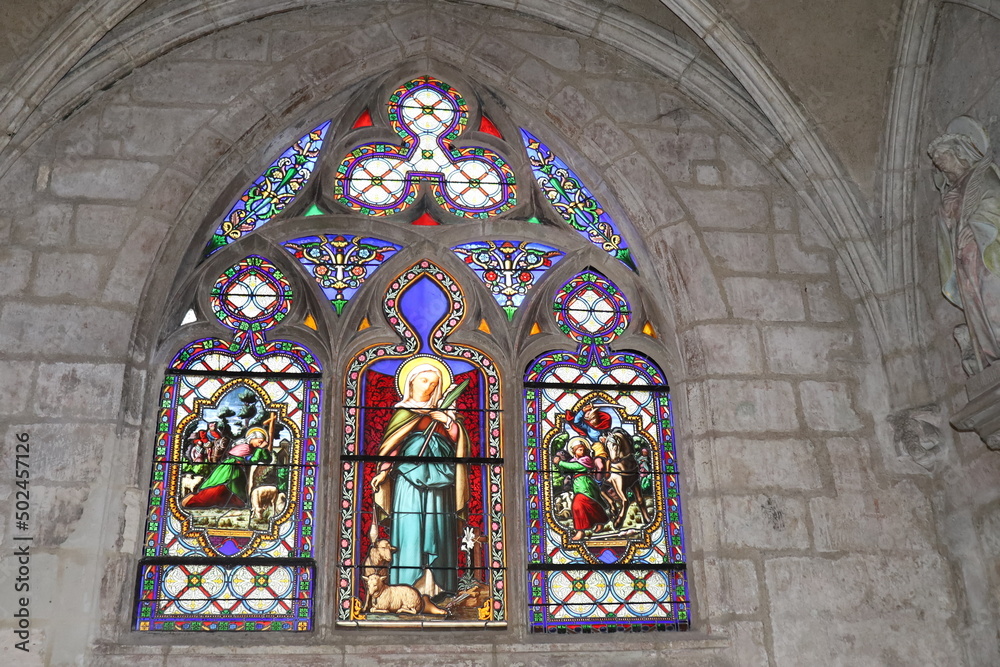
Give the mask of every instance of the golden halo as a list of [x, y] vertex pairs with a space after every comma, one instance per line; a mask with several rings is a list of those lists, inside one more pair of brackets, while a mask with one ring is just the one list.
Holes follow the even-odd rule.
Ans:
[[449, 389], [453, 382], [453, 376], [450, 369], [439, 357], [428, 355], [418, 355], [409, 359], [400, 366], [396, 373], [396, 385], [400, 396], [405, 397], [406, 393], [404, 384], [411, 370], [418, 365], [425, 364], [435, 367], [441, 373], [442, 383], [441, 391], [442, 395]]

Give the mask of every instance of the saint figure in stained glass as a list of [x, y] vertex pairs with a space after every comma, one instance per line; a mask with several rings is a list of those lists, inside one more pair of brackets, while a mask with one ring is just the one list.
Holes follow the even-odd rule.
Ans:
[[452, 406], [457, 395], [453, 390], [443, 399], [443, 387], [453, 388], [448, 367], [435, 357], [416, 357], [400, 367], [402, 400], [397, 403], [378, 450], [378, 456], [405, 459], [403, 463], [382, 462], [372, 483], [375, 507], [380, 519], [389, 518], [389, 538], [398, 551], [389, 570], [390, 583], [416, 585], [418, 592], [434, 595], [442, 591], [457, 592], [457, 524], [467, 513], [469, 486], [466, 467], [461, 464], [436, 460], [467, 457], [469, 453], [469, 438]]
[[383, 301], [386, 320], [400, 340], [363, 349], [348, 366], [345, 398], [344, 485], [341, 551], [341, 625], [390, 625], [418, 620], [480, 627], [505, 623], [500, 378], [494, 362], [479, 349], [449, 342], [448, 335], [460, 325], [466, 313], [463, 293], [453, 277], [424, 259], [391, 282]]

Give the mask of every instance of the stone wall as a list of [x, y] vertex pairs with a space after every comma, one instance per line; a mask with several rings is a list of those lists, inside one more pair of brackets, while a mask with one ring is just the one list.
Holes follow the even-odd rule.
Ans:
[[[925, 470], [898, 464], [885, 419], [888, 403], [878, 347], [852, 284], [815, 217], [715, 109], [702, 109], [678, 92], [679, 84], [590, 39], [508, 12], [445, 4], [375, 4], [290, 13], [231, 28], [173, 50], [100, 92], [34, 145], [0, 181], [6, 204], [0, 217], [0, 363], [5, 381], [0, 416], [5, 444], [26, 431], [32, 441], [32, 651], [27, 660], [6, 641], [0, 648], [4, 663], [58, 665], [270, 664], [287, 655], [297, 664], [608, 664], [612, 651], [616, 664], [951, 664], [964, 661], [962, 599], [968, 585], [948, 562], [950, 534], [937, 529], [935, 487]], [[666, 635], [539, 638], [518, 627], [487, 633], [348, 632], [331, 627], [332, 587], [320, 585], [318, 630], [307, 637], [145, 636], [128, 631], [145, 508], [155, 389], [164, 368], [158, 350], [174, 291], [209, 227], [249, 178], [319, 114], [338, 115], [357, 86], [402, 65], [414, 68], [450, 67], [496, 93], [515, 121], [538, 131], [602, 195], [637, 250], [648, 300], [662, 309], [655, 317], [676, 403], [694, 609], [693, 631]], [[13, 610], [9, 595], [0, 596], [0, 632], [10, 637]], [[328, 524], [320, 566], [332, 567], [334, 526]], [[7, 550], [17, 528], [4, 514], [0, 531]], [[509, 566], [522, 562], [520, 543], [510, 542]], [[12, 478], [10, 455], [0, 462], [0, 477]], [[2, 579], [11, 580], [13, 562], [5, 558]], [[511, 522], [524, 514], [518, 504], [507, 513]], [[11, 499], [12, 486], [2, 484], [0, 498]]]

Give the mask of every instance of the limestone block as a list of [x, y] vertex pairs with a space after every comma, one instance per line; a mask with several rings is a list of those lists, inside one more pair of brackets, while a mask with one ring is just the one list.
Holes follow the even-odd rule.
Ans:
[[810, 546], [806, 520], [807, 512], [805, 504], [801, 499], [760, 494], [751, 496], [724, 496], [721, 500], [723, 518], [721, 536], [724, 544], [732, 547], [775, 550], [784, 549], [806, 549]]
[[799, 384], [799, 389], [803, 411], [808, 426], [813, 429], [843, 432], [859, 429], [862, 425], [851, 403], [850, 393], [846, 384], [837, 382], [824, 382], [806, 381]]
[[[62, 483], [67, 482], [91, 483], [99, 473], [104, 448], [117, 440], [115, 424], [45, 423], [24, 423], [9, 426], [6, 431], [7, 442], [14, 442], [17, 434], [27, 433], [29, 438], [32, 479], [45, 480]], [[95, 402], [94, 409], [87, 416], [114, 419], [117, 415], [112, 412], [113, 404], [109, 404], [106, 410]], [[2, 461], [0, 465], [0, 470], [12, 471], [14, 462]], [[13, 478], [13, 471], [8, 477]]]
[[734, 232], [704, 232], [703, 237], [709, 253], [720, 266], [729, 270], [739, 272], [764, 273], [772, 270], [774, 263], [772, 257], [770, 236], [765, 234]]
[[[541, 652], [529, 650], [505, 653], [494, 663], [498, 667], [501, 663], [507, 667], [575, 667], [589, 665], [608, 664], [609, 656], [602, 656], [597, 650], [582, 654], [576, 650], [568, 648], [562, 651], [556, 650]], [[658, 663], [654, 652], [647, 650], [630, 650], [624, 646], [614, 652], [613, 663], [625, 667], [641, 667]], [[692, 664], [685, 659], [684, 664]]]
[[133, 160], [79, 159], [71, 162], [58, 162], [53, 169], [51, 180], [51, 190], [55, 195], [66, 198], [78, 198], [88, 200], [137, 200], [142, 197], [159, 168], [158, 164]]
[[651, 86], [646, 83], [622, 80], [618, 78], [590, 78], [584, 88], [592, 100], [600, 100], [610, 117], [618, 123], [644, 124], [653, 122], [658, 114], [658, 100]]
[[708, 161], [716, 158], [714, 138], [710, 135], [685, 129], [683, 132], [657, 130], [645, 128], [638, 128], [631, 131], [641, 149], [653, 159], [655, 165], [670, 182], [692, 182], [692, 161]]
[[765, 575], [774, 617], [791, 616], [876, 618], [906, 610], [910, 611], [923, 610], [929, 618], [945, 618], [955, 607], [954, 597], [948, 584], [949, 568], [935, 552], [894, 556], [857, 554], [834, 559], [814, 557], [791, 557], [770, 559], [765, 562]]
[[838, 494], [842, 494], [846, 492], [864, 492], [873, 485], [873, 478], [868, 450], [868, 445], [864, 441], [852, 438], [832, 438], [827, 441], [826, 445], [833, 472], [834, 481]]
[[802, 321], [805, 317], [802, 286], [795, 282], [764, 278], [740, 277], [724, 279], [723, 283], [734, 317], [755, 320], [784, 321]]
[[48, 165], [40, 165], [39, 158], [29, 155], [19, 159], [15, 167], [7, 170], [5, 174], [0, 175], [0, 192], [4, 192], [4, 199], [3, 214], [12, 213], [18, 210], [30, 207], [37, 206], [38, 195], [35, 191], [39, 170]]
[[177, 62], [147, 66], [133, 85], [133, 97], [140, 102], [157, 102], [171, 104], [195, 103], [204, 105], [223, 104], [232, 100], [250, 84], [259, 79], [259, 66], [236, 62], [215, 61], [211, 62]]
[[814, 247], [823, 249], [832, 250], [834, 247], [825, 228], [820, 223], [810, 210], [803, 207], [800, 209], [798, 218], [799, 222], [799, 230], [801, 237], [801, 242], [804, 248]]
[[22, 214], [15, 212], [12, 230], [14, 242], [30, 245], [46, 246], [65, 245], [70, 238], [71, 226], [73, 211], [72, 206], [65, 204], [38, 203], [30, 211]]
[[512, 78], [515, 83], [523, 84], [526, 94], [542, 100], [548, 99], [558, 90], [562, 89], [566, 84], [563, 78], [544, 63], [532, 57], [527, 57], [518, 67], [514, 73]]
[[727, 180], [728, 184], [737, 187], [750, 187], [770, 185], [775, 181], [755, 159], [751, 158], [744, 147], [728, 136], [723, 135], [719, 137], [719, 151], [720, 159], [726, 164]]
[[679, 318], [688, 322], [712, 319], [724, 319], [728, 314], [714, 275], [695, 234], [687, 224], [676, 224], [662, 230], [658, 235], [651, 238], [652, 251], [666, 266], [666, 286]]
[[700, 227], [709, 228], [738, 229], [743, 230], [762, 229], [767, 226], [769, 218], [769, 204], [762, 193], [750, 191], [710, 190], [703, 189], [679, 188], [678, 191], [683, 203], [691, 213]]
[[[32, 484], [32, 523], [35, 527], [34, 546], [38, 548], [55, 548], [60, 546], [78, 529], [94, 530], [92, 526], [80, 524], [80, 520], [83, 515], [90, 489], [90, 485], [68, 485], [62, 484], [58, 486], [38, 484]], [[60, 595], [56, 595], [55, 599], [63, 599]]]
[[522, 50], [515, 47], [508, 43], [501, 41], [495, 36], [487, 34], [480, 37], [475, 49], [484, 64], [492, 65], [500, 71], [506, 73], [515, 71], [520, 63], [525, 59], [526, 55]]
[[903, 482], [887, 490], [876, 489], [865, 494], [839, 495], [835, 498], [815, 498], [810, 501], [810, 509], [813, 519], [815, 548], [820, 551], [844, 551], [859, 552], [883, 550], [933, 550], [935, 543], [935, 531], [929, 503], [921, 491], [909, 482]]
[[[447, 651], [441, 654], [441, 645], [430, 647], [418, 645], [409, 648], [396, 646], [392, 647], [383, 646], [376, 649], [371, 648], [351, 651], [345, 656], [345, 665], [354, 665], [358, 667], [408, 667], [417, 663], [431, 667], [454, 665], [458, 667], [492, 667], [494, 658], [489, 651], [484, 651], [479, 647], [461, 651], [459, 647], [449, 646]], [[516, 656], [509, 656], [515, 665], [517, 660]], [[430, 652], [429, 648], [436, 649]]]
[[[260, 101], [250, 94], [240, 96], [224, 106], [219, 112], [209, 123], [209, 129], [235, 143], [244, 138], [249, 129], [263, 123], [271, 114]], [[260, 168], [266, 167], [267, 163], [263, 163]], [[239, 150], [243, 146], [237, 146]]]
[[163, 171], [156, 180], [149, 194], [141, 203], [141, 209], [158, 213], [169, 215], [179, 211], [181, 207], [188, 199], [198, 185], [198, 181], [187, 174], [177, 170], [170, 168]]
[[797, 231], [797, 207], [793, 202], [789, 201], [782, 197], [774, 197], [772, 203], [772, 217], [776, 229], [787, 231]]
[[774, 237], [775, 252], [778, 262], [778, 271], [784, 273], [799, 273], [824, 274], [830, 271], [829, 260], [821, 254], [804, 252], [800, 247], [798, 237], [791, 234], [779, 234]]
[[98, 296], [103, 282], [101, 271], [106, 259], [96, 255], [87, 253], [48, 252], [39, 254], [37, 258], [31, 288], [33, 294], [46, 297], [57, 297], [64, 296], [90, 300]]
[[173, 155], [179, 146], [186, 142], [215, 112], [211, 110], [175, 107], [167, 108], [159, 107], [113, 106], [105, 109], [101, 123], [102, 134], [106, 137], [121, 139], [123, 156], [146, 157]]
[[840, 322], [848, 320], [851, 310], [847, 301], [835, 284], [828, 282], [811, 282], [804, 287], [810, 320], [820, 322]]
[[722, 547], [722, 534], [725, 529], [720, 508], [722, 502], [720, 498], [714, 497], [698, 497], [694, 503], [689, 496], [684, 509], [687, 524], [687, 542], [689, 550], [695, 546], [703, 553], [709, 553], [717, 551]]
[[697, 164], [695, 167], [695, 174], [696, 182], [701, 185], [712, 186], [722, 185], [722, 173], [719, 167], [713, 164]]
[[[716, 125], [705, 116], [698, 107], [691, 104], [690, 100], [675, 93], [661, 92], [659, 100], [659, 124], [666, 132], [676, 134], [682, 131], [688, 132], [693, 131], [705, 132], [711, 134], [716, 134]], [[713, 160], [715, 151], [713, 145]]]
[[36, 386], [34, 407], [37, 414], [44, 417], [99, 419], [106, 419], [116, 415], [120, 404], [124, 369], [122, 364], [43, 363], [39, 365]]
[[135, 209], [131, 207], [82, 204], [77, 207], [74, 219], [74, 233], [77, 244], [85, 246], [98, 246], [106, 248], [117, 248], [124, 240], [135, 219]]
[[712, 558], [705, 558], [704, 565], [707, 587], [705, 592], [711, 616], [716, 617], [731, 614], [747, 614], [756, 612], [759, 607], [759, 593], [757, 577], [754, 562], [747, 560]]
[[[8, 360], [0, 360], [0, 412], [0, 416], [12, 416], [20, 414], [28, 408], [31, 393], [35, 374], [35, 364], [31, 362]], [[12, 439], [7, 442], [14, 442]]]
[[131, 314], [99, 306], [89, 306], [11, 302], [4, 305], [0, 314], [0, 340], [4, 340], [4, 353], [18, 355], [41, 355], [51, 359], [54, 351], [67, 350], [71, 344], [74, 354], [98, 357], [108, 357], [122, 355], [127, 349], [132, 323]]
[[788, 374], [822, 374], [832, 371], [835, 360], [845, 357], [852, 348], [853, 334], [849, 331], [825, 329], [820, 329], [804, 325], [791, 326], [767, 326], [763, 328], [765, 356], [769, 369], [777, 373]]
[[[48, 600], [61, 599], [57, 592], [58, 579], [55, 575], [59, 566], [59, 556], [41, 551], [33, 540], [30, 550], [29, 575], [29, 608], [32, 614], [32, 621], [40, 620], [43, 614], [48, 617], [51, 613], [51, 606], [41, 606]], [[13, 585], [18, 569], [17, 559], [13, 557], [14, 541], [9, 541], [11, 555], [0, 562], [0, 578], [5, 582], [10, 582], [10, 593], [0, 598], [0, 614], [5, 621], [12, 619], [19, 596], [14, 595]], [[32, 630], [32, 649], [37, 650], [35, 631], [42, 629], [42, 624], [38, 622]], [[31, 656], [30, 652], [26, 654], [20, 651], [15, 651], [6, 655]], [[17, 665], [26, 664], [19, 660], [1, 663], [7, 665]], [[2, 646], [12, 648], [12, 642], [3, 642]], [[36, 531], [29, 530], [28, 535], [35, 537]], [[42, 589], [51, 596], [41, 597]], [[4, 629], [6, 635], [13, 637], [9, 630]], [[17, 531], [22, 537], [26, 534]], [[33, 520], [29, 527], [33, 524], [37, 525]], [[0, 659], [5, 654], [0, 653]]]
[[270, 50], [270, 61], [278, 63], [295, 56], [304, 51], [310, 51], [325, 44], [336, 43], [349, 37], [349, 31], [336, 29], [322, 29], [318, 26], [314, 26], [309, 30], [275, 30], [271, 31], [268, 38]]
[[767, 644], [763, 624], [759, 622], [742, 621], [731, 624], [732, 632], [732, 642], [735, 665], [739, 667], [765, 667], [770, 665], [767, 650]]
[[759, 337], [756, 328], [751, 325], [737, 324], [708, 324], [694, 327], [681, 335], [684, 344], [683, 355], [690, 359], [698, 349], [705, 373], [728, 375], [759, 374], [763, 369], [763, 362]]
[[876, 556], [853, 556], [837, 559], [788, 557], [769, 560], [765, 563], [766, 581], [770, 600], [776, 664], [830, 664], [840, 656], [845, 665], [905, 665], [954, 664], [959, 650], [949, 628], [955, 605], [948, 579], [949, 568], [938, 556], [928, 554], [895, 558]]
[[149, 219], [144, 221], [132, 231], [118, 256], [113, 262], [103, 299], [110, 302], [136, 303], [145, 283], [151, 264], [161, 243], [168, 230], [168, 224], [158, 221]]
[[687, 418], [686, 423], [688, 430], [692, 433], [701, 434], [712, 428], [709, 420], [709, 400], [705, 383], [701, 382], [685, 382], [686, 396]]
[[598, 108], [590, 102], [586, 94], [572, 86], [567, 86], [553, 96], [549, 105], [551, 116], [560, 126], [570, 134], [576, 134], [579, 128], [586, 124], [592, 119], [599, 114]]
[[214, 38], [202, 38], [182, 45], [172, 50], [163, 56], [164, 61], [180, 61], [184, 60], [205, 61], [213, 60], [214, 44]]
[[101, 139], [100, 132], [100, 118], [102, 111], [103, 99], [83, 108], [69, 123], [62, 124], [56, 136], [57, 145], [54, 147], [53, 154], [60, 156], [63, 161], [70, 161], [93, 157], [108, 157], [100, 152], [99, 147]]
[[511, 31], [503, 33], [504, 39], [521, 49], [533, 55], [549, 67], [567, 71], [575, 71], [580, 69], [580, 43], [575, 39], [568, 37], [519, 31]]
[[606, 173], [607, 177], [616, 187], [619, 200], [643, 231], [648, 233], [658, 226], [679, 220], [684, 216], [683, 210], [666, 187], [656, 170], [652, 166], [649, 161], [640, 155], [628, 155], [615, 163]]
[[814, 445], [807, 441], [793, 439], [751, 440], [739, 437], [720, 437], [712, 439], [710, 446], [715, 479], [719, 492], [741, 492], [771, 488], [790, 490], [814, 490], [822, 487]]
[[[581, 148], [594, 163], [603, 166], [615, 160], [622, 155], [631, 153], [636, 150], [631, 137], [627, 134], [611, 119], [601, 116], [582, 129], [580, 137], [581, 143]], [[616, 182], [616, 185], [620, 188], [622, 184]]]
[[267, 60], [269, 49], [269, 33], [262, 31], [252, 31], [242, 27], [237, 31], [225, 31], [215, 37], [215, 57], [222, 60], [253, 61], [260, 61]]
[[32, 253], [27, 249], [16, 247], [8, 247], [0, 251], [0, 296], [11, 296], [23, 293], [28, 284], [31, 275]]
[[784, 381], [758, 380], [709, 380], [706, 384], [711, 403], [711, 421], [713, 428], [722, 431], [746, 433], [777, 431], [794, 431], [799, 427], [792, 384]]

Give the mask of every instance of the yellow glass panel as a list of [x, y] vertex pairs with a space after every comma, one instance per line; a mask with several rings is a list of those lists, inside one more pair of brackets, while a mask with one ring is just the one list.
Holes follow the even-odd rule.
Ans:
[[311, 313], [306, 316], [304, 320], [304, 325], [314, 330], [319, 330], [315, 319]]
[[367, 317], [365, 317], [361, 322], [358, 327], [357, 331], [361, 331], [370, 327], [371, 326], [369, 321]]
[[489, 334], [492, 332], [486, 320], [482, 319], [480, 324], [478, 328], [479, 330]]
[[533, 335], [541, 333], [541, 329], [538, 323], [537, 322], [533, 323], [533, 324], [531, 329], [529, 335]]
[[643, 326], [642, 333], [652, 337], [656, 338], [658, 337], [655, 330], [648, 320]]

